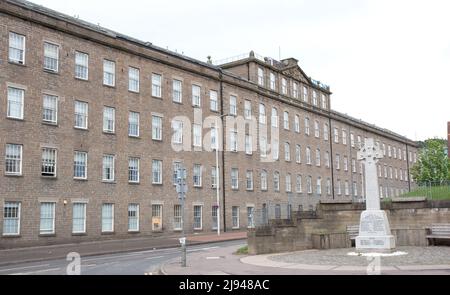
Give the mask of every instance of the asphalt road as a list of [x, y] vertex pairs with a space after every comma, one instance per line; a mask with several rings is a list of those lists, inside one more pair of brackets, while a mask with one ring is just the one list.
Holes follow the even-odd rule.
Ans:
[[[97, 256], [81, 257], [81, 275], [150, 275], [155, 274], [163, 262], [182, 256], [180, 247], [179, 247], [166, 249], [144, 251]], [[25, 263], [0, 267], [0, 275], [67, 275], [67, 269], [73, 270], [70, 264], [73, 261], [68, 261], [64, 259], [59, 259], [29, 263]], [[189, 254], [212, 250], [235, 245], [238, 247], [245, 244], [245, 240], [232, 241], [192, 246], [187, 248], [187, 258], [189, 261]]]

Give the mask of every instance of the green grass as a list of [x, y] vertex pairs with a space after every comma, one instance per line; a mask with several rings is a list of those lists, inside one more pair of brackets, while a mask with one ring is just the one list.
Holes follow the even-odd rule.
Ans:
[[244, 246], [244, 247], [239, 248], [235, 254], [238, 255], [248, 255], [248, 246]]
[[450, 200], [450, 186], [435, 186], [433, 187], [423, 187], [419, 188], [416, 190], [406, 194], [402, 196], [404, 197], [427, 197], [428, 199], [437, 200]]

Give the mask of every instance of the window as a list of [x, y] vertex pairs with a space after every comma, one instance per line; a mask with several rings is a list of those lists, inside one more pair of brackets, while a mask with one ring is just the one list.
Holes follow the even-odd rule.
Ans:
[[131, 232], [138, 232], [139, 230], [139, 204], [129, 204], [128, 207], [128, 231]]
[[266, 124], [266, 109], [264, 104], [259, 104], [259, 123], [262, 124]]
[[136, 112], [129, 112], [129, 121], [128, 132], [130, 137], [139, 137], [140, 131], [140, 114]]
[[309, 118], [305, 118], [305, 133], [308, 137], [310, 134], [310, 120]]
[[315, 127], [315, 136], [316, 138], [320, 138], [320, 126], [319, 121], [316, 120], [314, 125]]
[[131, 183], [139, 183], [140, 179], [140, 159], [138, 158], [129, 158], [128, 163], [128, 181]]
[[342, 191], [341, 182], [340, 180], [337, 180], [336, 187], [337, 193], [340, 197], [342, 195]]
[[272, 154], [273, 160], [278, 160], [279, 158], [279, 142], [275, 140], [273, 140], [272, 145]]
[[263, 68], [260, 68], [259, 66], [258, 71], [258, 83], [260, 86], [264, 86], [264, 80], [265, 80], [264, 76], [264, 72]]
[[331, 165], [330, 160], [330, 154], [327, 150], [327, 152], [325, 152], [325, 164], [326, 168], [330, 168], [330, 163]]
[[312, 164], [311, 155], [311, 149], [312, 148], [308, 147], [306, 149], [306, 163], [307, 165], [311, 165]]
[[392, 149], [390, 145], [388, 147], [388, 157], [391, 158], [392, 156]]
[[245, 151], [247, 155], [251, 155], [253, 154], [253, 150], [252, 137], [253, 136], [247, 135], [245, 137]]
[[173, 178], [172, 180], [174, 185], [176, 185], [178, 183], [178, 179], [180, 175], [179, 174], [179, 169], [183, 168], [182, 167], [182, 163], [180, 162], [173, 162]]
[[275, 74], [271, 72], [270, 75], [270, 88], [271, 90], [275, 90], [276, 86], [276, 81]]
[[336, 170], [340, 170], [340, 161], [341, 163], [340, 159], [340, 155], [338, 153], [336, 156]]
[[353, 133], [350, 133], [350, 139], [351, 147], [354, 148], [355, 146], [355, 138]]
[[298, 83], [296, 82], [293, 83], [292, 96], [296, 99], [298, 99]]
[[284, 78], [282, 78], [282, 94], [287, 95], [288, 90], [287, 89], [287, 80]]
[[384, 176], [387, 180], [388, 174], [387, 169], [387, 165], [385, 165], [384, 168]]
[[115, 163], [115, 156], [111, 155], [104, 155], [103, 158], [103, 181], [110, 182], [114, 181], [115, 177], [114, 178], [115, 171], [115, 167], [114, 169]]
[[352, 159], [352, 173], [357, 173], [356, 163], [356, 159]]
[[218, 181], [217, 177], [218, 173], [217, 172], [217, 167], [212, 167], [211, 170], [211, 187], [215, 189], [217, 188], [217, 179]]
[[289, 130], [290, 129], [289, 114], [288, 112], [284, 112], [284, 128], [285, 130]]
[[55, 232], [55, 207], [56, 203], [49, 203], [45, 202], [40, 204], [40, 234], [43, 235], [50, 234], [54, 234]]
[[183, 230], [182, 229], [182, 206], [180, 205], [174, 205], [174, 224], [173, 226], [175, 231]]
[[278, 172], [274, 172], [273, 179], [274, 191], [279, 192], [280, 190], [280, 173]]
[[345, 195], [348, 196], [350, 195], [349, 186], [349, 182], [347, 181], [346, 180], [344, 185], [345, 191]]
[[253, 228], [255, 227], [254, 218], [254, 207], [247, 207], [247, 224], [248, 228]]
[[237, 97], [235, 96], [230, 96], [230, 114], [236, 116], [238, 111], [237, 110]]
[[295, 115], [295, 119], [294, 123], [295, 127], [294, 125], [295, 131], [296, 133], [300, 133], [300, 119], [299, 115]]
[[193, 175], [193, 179], [194, 187], [202, 187], [202, 166], [197, 164], [194, 164]]
[[322, 107], [323, 109], [327, 109], [327, 99], [325, 95], [323, 93], [321, 96], [322, 103]]
[[329, 140], [329, 126], [326, 122], [324, 125], [324, 140], [327, 141]]
[[11, 144], [7, 144], [6, 146], [5, 159], [5, 174], [8, 175], [21, 175], [22, 173], [22, 152], [23, 146], [21, 145]]
[[327, 191], [327, 195], [330, 196], [332, 193], [331, 182], [331, 178], [330, 180], [328, 177], [326, 186]]
[[75, 119], [75, 128], [86, 129], [88, 129], [88, 103], [77, 101], [75, 101], [75, 109], [74, 113]]
[[267, 191], [268, 187], [268, 180], [267, 176], [269, 175], [267, 173], [264, 169], [261, 173], [261, 190], [263, 191]]
[[204, 207], [197, 205], [195, 205], [194, 208], [194, 222], [193, 224], [194, 230], [202, 230], [202, 208]]
[[113, 232], [114, 230], [114, 204], [103, 204], [102, 207], [102, 232]]
[[73, 225], [72, 232], [75, 234], [82, 234], [86, 232], [86, 203], [73, 203], [73, 208], [72, 227]]
[[153, 184], [162, 184], [162, 161], [160, 160], [153, 160], [152, 163], [152, 180]]
[[152, 139], [154, 140], [161, 141], [162, 139], [162, 118], [158, 116], [153, 115], [152, 118]]
[[397, 157], [397, 151], [395, 147], [393, 147], [393, 158], [396, 159]]
[[158, 74], [152, 74], [152, 96], [158, 98], [162, 98], [162, 76]]
[[89, 155], [85, 152], [80, 152], [76, 151], [74, 154], [74, 178], [77, 179], [87, 179], [87, 155]]
[[115, 85], [115, 62], [107, 60], [104, 60], [103, 65], [103, 84], [109, 86], [114, 87]]
[[346, 130], [342, 130], [342, 143], [345, 145], [347, 145], [347, 132]]
[[218, 100], [218, 92], [213, 90], [211, 90], [210, 93], [210, 107], [211, 111], [219, 111]]
[[163, 205], [159, 204], [153, 204], [152, 207], [152, 231], [157, 232], [159, 232], [163, 230], [162, 223]]
[[313, 91], [313, 104], [314, 106], [318, 106], [318, 101], [317, 92], [315, 91]]
[[253, 191], [253, 172], [251, 171], [247, 171], [246, 174], [246, 189], [249, 191]]
[[310, 176], [308, 176], [307, 181], [307, 192], [308, 194], [312, 194], [313, 193], [312, 184], [312, 177]]
[[358, 146], [356, 147], [361, 148], [362, 146], [362, 141], [361, 136], [358, 135], [357, 138], [357, 142]]
[[89, 62], [89, 55], [84, 53], [79, 52], [75, 52], [75, 78], [81, 79], [84, 80], [88, 80], [88, 76], [89, 68], [88, 70]]
[[7, 110], [7, 117], [9, 118], [18, 119], [22, 120], [24, 117], [24, 95], [25, 91], [22, 89], [15, 88], [11, 87], [8, 87]]
[[334, 139], [335, 143], [339, 143], [339, 132], [338, 128], [335, 128], [334, 131]]
[[136, 68], [130, 67], [129, 68], [129, 91], [136, 92], [137, 94], [140, 90], [140, 70]]
[[316, 152], [316, 166], [319, 167], [321, 166], [321, 153], [320, 149], [317, 149]]
[[57, 153], [56, 149], [47, 148], [43, 148], [42, 153], [42, 158], [41, 175], [47, 177], [56, 177], [56, 171]]
[[194, 107], [201, 107], [201, 87], [196, 85], [192, 85], [192, 103]]
[[44, 95], [43, 98], [43, 121], [47, 123], [56, 124], [57, 124], [58, 112], [58, 97], [50, 95]]
[[398, 150], [398, 159], [401, 160], [402, 160], [402, 151], [400, 147]]
[[46, 42], [44, 42], [44, 69], [47, 70], [54, 72], [58, 72], [59, 62], [59, 46], [57, 45]]
[[182, 144], [183, 142], [183, 122], [181, 121], [174, 120], [172, 123], [173, 134], [172, 141], [175, 144]]
[[279, 121], [278, 114], [278, 110], [276, 108], [272, 108], [272, 118], [271, 116], [272, 127], [277, 128], [278, 128], [278, 122], [279, 124], [278, 119]]
[[240, 221], [239, 218], [240, 208], [236, 206], [233, 206], [232, 209], [232, 223], [233, 229], [238, 229], [240, 227], [239, 222]]
[[296, 145], [296, 150], [295, 155], [296, 159], [296, 163], [300, 164], [301, 162], [301, 147], [300, 145]]
[[285, 182], [286, 188], [285, 186], [286, 192], [292, 192], [292, 179], [291, 174], [287, 173], [289, 174], [286, 174], [285, 178]]
[[19, 202], [5, 202], [4, 204], [3, 213], [4, 217], [3, 222], [3, 236], [13, 236], [20, 235], [20, 229], [21, 207], [21, 203]]
[[297, 175], [296, 180], [296, 192], [298, 193], [302, 193], [303, 189], [302, 188], [302, 177], [301, 175]]
[[202, 145], [202, 125], [198, 124], [193, 124], [193, 145], [196, 147], [201, 147]]
[[244, 112], [244, 117], [247, 121], [248, 120], [252, 119], [252, 112], [251, 101], [247, 100], [245, 100], [244, 107], [245, 107]]
[[303, 100], [304, 102], [308, 102], [308, 89], [305, 85], [303, 88]]
[[290, 145], [289, 143], [285, 143], [285, 148], [284, 146], [285, 152], [285, 161], [289, 162], [290, 160], [291, 162], [290, 149]]
[[232, 168], [231, 173], [231, 187], [233, 190], [237, 190], [239, 187], [239, 173], [237, 168]]
[[316, 194], [320, 196], [322, 195], [322, 180], [320, 177], [317, 179], [316, 186]]
[[382, 178], [380, 177], [382, 177], [382, 172], [381, 165], [378, 165], [378, 177]]
[[214, 126], [211, 127], [211, 132], [210, 136], [211, 140], [211, 149], [213, 149], [215, 150], [219, 148], [219, 144], [217, 136], [218, 132], [218, 129]]
[[110, 133], [114, 133], [115, 131], [115, 109], [110, 107], [104, 107], [103, 116], [103, 132]]
[[399, 171], [400, 181], [403, 181], [403, 169], [400, 169]]
[[260, 150], [261, 158], [266, 158], [267, 156], [267, 141], [266, 137], [262, 136], [260, 138]]
[[390, 179], [393, 179], [393, 168], [391, 167], [389, 167], [389, 173]]
[[178, 80], [173, 80], [172, 87], [172, 96], [173, 102], [180, 103], [182, 103], [182, 81]]
[[216, 206], [212, 206], [211, 217], [212, 215], [212, 228], [213, 230], [217, 230], [218, 226], [218, 207]]
[[21, 64], [25, 64], [25, 40], [26, 40], [25, 36], [10, 32], [9, 35], [9, 61], [15, 63]]

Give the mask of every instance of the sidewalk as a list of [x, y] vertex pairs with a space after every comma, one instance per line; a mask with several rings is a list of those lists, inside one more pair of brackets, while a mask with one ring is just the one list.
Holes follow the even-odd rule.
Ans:
[[[85, 243], [35, 247], [15, 249], [0, 250], [0, 266], [22, 263], [42, 261], [66, 258], [67, 254], [73, 252], [79, 253], [82, 257], [100, 255], [112, 254], [125, 252], [140, 251], [169, 248], [176, 247], [180, 245], [179, 241], [180, 235], [167, 237], [153, 237], [134, 239], [128, 239], [104, 241], [86, 242]], [[226, 241], [247, 239], [247, 232], [230, 232], [228, 233], [223, 233], [219, 236], [211, 233], [207, 234], [189, 235], [187, 237], [188, 245], [195, 245]]]
[[[238, 250], [239, 246], [233, 246], [217, 249], [213, 249], [207, 252], [195, 253], [188, 255], [187, 264], [186, 268], [181, 267], [179, 258], [167, 262], [161, 266], [160, 270], [162, 274], [167, 275], [367, 275], [369, 263], [365, 266], [335, 265], [301, 264], [297, 262], [289, 262], [275, 261], [272, 256], [285, 255], [290, 253], [252, 256], [240, 255], [233, 254]], [[450, 275], [450, 265], [401, 265], [391, 266], [382, 264], [380, 270], [383, 275]], [[294, 252], [309, 256], [325, 254], [325, 252], [317, 250], [308, 250], [310, 251]]]

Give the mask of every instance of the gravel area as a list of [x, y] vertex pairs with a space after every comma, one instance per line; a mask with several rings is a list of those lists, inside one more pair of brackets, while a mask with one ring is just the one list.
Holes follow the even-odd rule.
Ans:
[[[368, 257], [352, 256], [347, 255], [352, 252], [356, 252], [355, 248], [351, 249], [315, 250], [314, 250], [275, 255], [268, 257], [269, 260], [279, 262], [300, 264], [317, 265], [357, 266], [366, 266], [368, 262]], [[381, 263], [385, 266], [398, 266], [421, 265], [450, 265], [450, 247], [400, 247], [395, 250], [409, 253], [403, 256], [381, 257]]]

